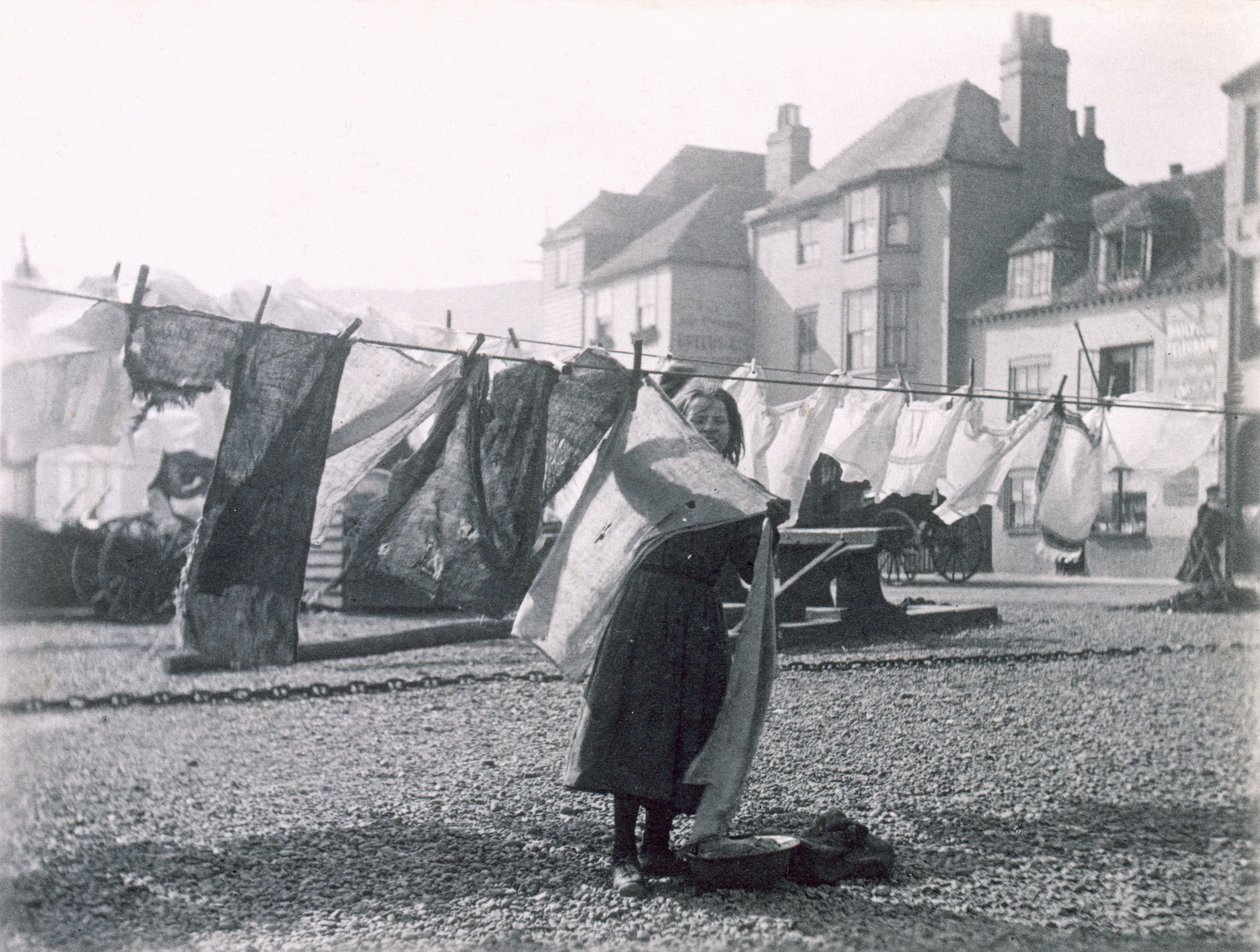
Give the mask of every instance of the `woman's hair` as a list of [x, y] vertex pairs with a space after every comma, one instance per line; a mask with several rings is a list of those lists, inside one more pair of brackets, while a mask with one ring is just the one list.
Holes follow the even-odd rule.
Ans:
[[738, 462], [744, 452], [744, 441], [741, 417], [734, 397], [720, 386], [717, 380], [701, 379], [692, 379], [673, 397], [673, 403], [678, 410], [685, 415], [690, 404], [697, 399], [718, 400], [726, 410], [730, 434], [727, 447], [722, 451], [723, 457], [733, 464]]

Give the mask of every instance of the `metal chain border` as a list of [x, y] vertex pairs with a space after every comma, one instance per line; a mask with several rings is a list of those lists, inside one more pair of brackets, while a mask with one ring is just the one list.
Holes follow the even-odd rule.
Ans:
[[[155, 691], [147, 694], [115, 693], [93, 697], [73, 696], [57, 699], [31, 698], [0, 703], [0, 714], [19, 714], [125, 708], [143, 706], [205, 705], [385, 694], [477, 684], [509, 682], [548, 683], [564, 680], [560, 674], [538, 670], [521, 673], [498, 672], [482, 675], [467, 672], [451, 676], [427, 675], [414, 679], [394, 678], [371, 682], [356, 680], [339, 684], [277, 685], [253, 688], [240, 687], [220, 690], [198, 689], [186, 692]], [[1076, 649], [1036, 652], [851, 659], [812, 662], [798, 661], [781, 663], [780, 672], [843, 672], [868, 669], [928, 668], [967, 665], [1005, 665], [1105, 658], [1253, 650], [1258, 647], [1241, 642]]]

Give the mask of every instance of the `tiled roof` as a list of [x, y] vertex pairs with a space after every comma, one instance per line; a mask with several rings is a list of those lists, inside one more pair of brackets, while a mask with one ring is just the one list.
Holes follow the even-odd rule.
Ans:
[[1049, 213], [1032, 229], [1006, 250], [1011, 255], [1030, 251], [1063, 247], [1079, 247], [1082, 243], [1088, 246], [1088, 236], [1092, 225], [1088, 207], [1080, 207], [1068, 212], [1057, 211]]
[[639, 234], [651, 227], [671, 212], [676, 206], [666, 198], [602, 191], [588, 205], [561, 225], [549, 230], [543, 238], [544, 244], [575, 237], [580, 234], [601, 233], [631, 236]]
[[547, 232], [542, 243], [548, 244], [585, 234], [600, 233], [631, 238], [642, 234], [666, 217], [715, 186], [725, 186], [740, 189], [761, 189], [764, 184], [764, 156], [760, 154], [687, 145], [670, 159], [637, 195], [603, 191], [588, 205], [561, 225]]
[[753, 220], [810, 203], [883, 172], [924, 168], [946, 159], [1011, 167], [1020, 165], [1019, 151], [1000, 129], [998, 100], [966, 80], [911, 99], [830, 161], [775, 197]]
[[665, 261], [744, 267], [748, 264], [747, 245], [743, 216], [748, 209], [757, 207], [765, 201], [767, 194], [763, 189], [713, 187], [636, 239], [589, 275], [585, 283], [599, 283], [619, 275], [640, 270]]
[[[1076, 247], [1082, 262], [1088, 259], [1088, 231], [1106, 233], [1122, 227], [1150, 227], [1152, 235], [1151, 276], [1139, 282], [1100, 283], [1088, 267], [1063, 286], [1056, 288], [1049, 301], [1030, 307], [1013, 307], [1005, 294], [995, 296], [972, 311], [971, 319], [982, 322], [1040, 316], [1058, 309], [1103, 304], [1206, 287], [1224, 287], [1226, 276], [1226, 252], [1224, 244], [1223, 166], [1208, 171], [1111, 191], [1094, 197], [1088, 209], [1087, 228]], [[1044, 221], [1011, 248], [1011, 252], [1049, 246], [1034, 243], [1024, 246], [1044, 226]]]

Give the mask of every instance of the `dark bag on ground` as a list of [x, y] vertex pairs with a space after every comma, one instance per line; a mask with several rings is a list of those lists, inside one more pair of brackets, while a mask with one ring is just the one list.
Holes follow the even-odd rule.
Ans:
[[797, 835], [802, 843], [792, 852], [787, 878], [804, 885], [831, 885], [847, 879], [887, 879], [891, 874], [894, 862], [894, 851], [891, 844], [873, 835], [865, 825], [852, 820], [838, 810], [830, 810], [819, 815], [809, 830]]

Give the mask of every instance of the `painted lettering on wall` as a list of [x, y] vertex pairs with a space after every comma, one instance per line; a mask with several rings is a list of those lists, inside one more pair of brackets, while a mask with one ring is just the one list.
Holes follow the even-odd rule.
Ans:
[[1192, 402], [1214, 402], [1219, 396], [1220, 387], [1217, 378], [1219, 343], [1219, 317], [1209, 315], [1203, 303], [1194, 308], [1184, 306], [1169, 308], [1165, 314], [1165, 347], [1166, 355], [1163, 391], [1177, 399]]

